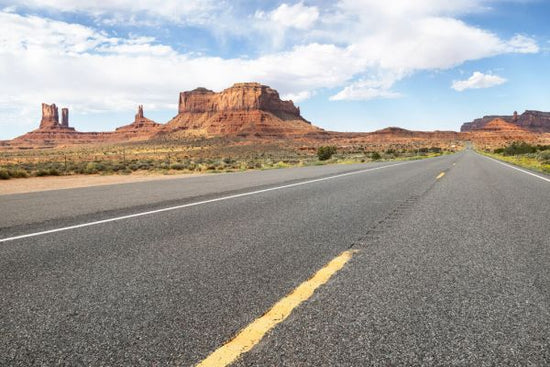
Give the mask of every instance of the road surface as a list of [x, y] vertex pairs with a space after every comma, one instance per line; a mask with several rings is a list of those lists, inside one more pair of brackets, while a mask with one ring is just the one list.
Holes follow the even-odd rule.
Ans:
[[[457, 154], [419, 161], [309, 167], [208, 176], [194, 178], [0, 196], [0, 366], [56, 365], [129, 366], [195, 365], [227, 352], [252, 324], [255, 337], [248, 338], [251, 345], [232, 356], [235, 366], [374, 365], [541, 365], [550, 364], [550, 179], [542, 174], [533, 175], [507, 166], [468, 150]], [[264, 319], [270, 309], [279, 312], [289, 299], [296, 304], [267, 328]]]

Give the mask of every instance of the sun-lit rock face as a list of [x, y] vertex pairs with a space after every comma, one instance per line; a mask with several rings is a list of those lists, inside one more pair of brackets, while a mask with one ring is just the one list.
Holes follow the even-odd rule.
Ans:
[[192, 135], [215, 136], [229, 135], [275, 137], [284, 137], [323, 131], [312, 125], [300, 115], [300, 109], [291, 101], [283, 101], [276, 90], [258, 83], [238, 83], [218, 93], [204, 88], [198, 88], [194, 90], [180, 93], [178, 115], [166, 124], [164, 131], [167, 135], [178, 131], [178, 135]]
[[40, 125], [40, 129], [50, 128], [54, 128], [59, 126], [59, 122], [58, 107], [54, 104], [49, 105], [45, 103], [42, 103], [42, 117]]
[[474, 131], [483, 129], [486, 125], [495, 120], [498, 119], [511, 123], [531, 132], [542, 133], [546, 133], [550, 132], [550, 112], [545, 112], [528, 110], [519, 115], [515, 111], [513, 115], [495, 116], [497, 115], [486, 116], [476, 119], [471, 122], [464, 123], [461, 128], [462, 132]]
[[292, 101], [282, 101], [277, 91], [267, 86], [256, 83], [238, 83], [219, 93], [203, 88], [198, 88], [192, 91], [184, 92], [180, 93], [179, 106], [178, 113], [196, 113], [237, 111], [260, 110], [271, 112], [276, 114], [281, 113], [298, 117], [300, 116], [300, 109], [296, 107]]

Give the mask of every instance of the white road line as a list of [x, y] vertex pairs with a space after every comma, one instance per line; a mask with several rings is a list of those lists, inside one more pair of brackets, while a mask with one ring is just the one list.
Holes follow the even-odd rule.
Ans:
[[481, 156], [491, 160], [495, 162], [513, 169], [524, 173], [538, 178], [545, 181], [550, 182], [550, 179], [542, 176], [540, 176], [529, 171], [519, 168], [507, 163], [498, 160], [484, 155], [480, 154]]
[[289, 184], [255, 191], [232, 195], [191, 203], [138, 213], [85, 223], [43, 231], [16, 236], [0, 239], [0, 243], [5, 242], [48, 234], [86, 227], [112, 222], [170, 211], [227, 200], [254, 195], [294, 187], [330, 180], [338, 178], [397, 166], [411, 163], [419, 161], [409, 161], [389, 165], [345, 173], [332, 176]]

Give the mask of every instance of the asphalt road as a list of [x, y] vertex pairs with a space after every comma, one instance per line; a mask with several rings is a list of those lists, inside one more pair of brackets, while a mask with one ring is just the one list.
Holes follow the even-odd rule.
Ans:
[[301, 168], [211, 176], [185, 179], [0, 196], [0, 365], [102, 365], [194, 365], [204, 359], [342, 252], [351, 248], [358, 251], [346, 265], [271, 331], [249, 352], [241, 356], [234, 365], [549, 365], [550, 357], [550, 183], [467, 151], [450, 156], [411, 162]]

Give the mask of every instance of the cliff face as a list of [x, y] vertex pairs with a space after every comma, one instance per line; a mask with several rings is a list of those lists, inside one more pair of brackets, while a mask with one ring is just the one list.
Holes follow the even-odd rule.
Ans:
[[40, 125], [40, 129], [54, 128], [59, 126], [59, 121], [58, 108], [55, 104], [49, 105], [42, 102], [42, 117]]
[[469, 132], [483, 129], [487, 124], [494, 120], [499, 119], [509, 123], [511, 123], [532, 132], [541, 133], [550, 132], [550, 112], [544, 112], [528, 110], [519, 115], [515, 111], [513, 115], [496, 116], [498, 115], [489, 116], [485, 116], [482, 118], [476, 119], [471, 122], [464, 123], [461, 127], [461, 132]]
[[309, 133], [321, 132], [322, 130], [313, 126], [301, 116], [299, 108], [291, 101], [283, 101], [276, 90], [258, 83], [239, 83], [219, 93], [203, 88], [180, 93], [178, 115], [168, 122], [163, 130], [165, 135], [181, 136], [190, 135], [215, 136], [226, 135], [270, 137], [285, 137]]
[[294, 106], [293, 101], [285, 101], [281, 100], [277, 91], [267, 86], [256, 83], [238, 83], [219, 93], [214, 92], [203, 88], [198, 88], [192, 91], [180, 93], [178, 113], [205, 113], [235, 111], [240, 111], [261, 110], [276, 114], [289, 115], [301, 119], [299, 107]]
[[550, 112], [544, 112], [528, 110], [521, 114], [518, 118], [517, 125], [528, 130], [535, 132], [541, 133], [550, 132]]
[[74, 131], [74, 128], [69, 128], [69, 112], [68, 108], [62, 108], [62, 120], [60, 125], [59, 118], [58, 107], [54, 104], [49, 105], [42, 102], [42, 116], [39, 128], [38, 130], [54, 130], [61, 129]]

